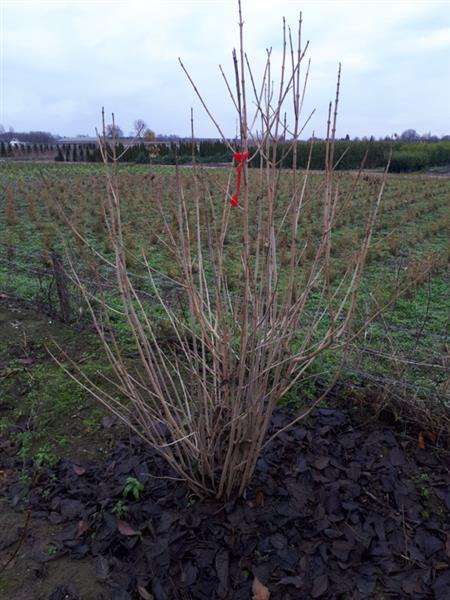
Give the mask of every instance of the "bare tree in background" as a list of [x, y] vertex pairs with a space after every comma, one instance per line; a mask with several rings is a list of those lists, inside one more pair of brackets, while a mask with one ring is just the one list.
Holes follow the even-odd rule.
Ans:
[[145, 131], [147, 127], [147, 126], [146, 122], [142, 119], [141, 120], [140, 118], [135, 120], [133, 125], [134, 127], [133, 133], [136, 138], [140, 138], [144, 137]]
[[106, 137], [110, 139], [116, 139], [124, 136], [123, 131], [120, 126], [114, 123], [114, 124], [110, 123], [112, 124], [107, 124], [106, 127], [105, 134], [106, 132]]

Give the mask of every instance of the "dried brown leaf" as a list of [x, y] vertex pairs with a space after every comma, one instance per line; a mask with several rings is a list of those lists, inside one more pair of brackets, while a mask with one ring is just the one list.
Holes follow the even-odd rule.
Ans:
[[143, 587], [142, 586], [138, 586], [137, 588], [139, 595], [142, 600], [154, 600], [154, 596]]
[[429, 431], [425, 431], [424, 434], [425, 437], [430, 443], [435, 444], [437, 440], [437, 434], [434, 432]]
[[76, 475], [80, 476], [83, 475], [86, 471], [84, 468], [78, 465], [73, 465], [73, 469]]
[[418, 435], [417, 447], [420, 449], [425, 449], [425, 442], [424, 435], [422, 431], [420, 431]]
[[78, 523], [77, 528], [77, 533], [76, 538], [80, 538], [82, 536], [88, 531], [89, 527], [88, 523], [86, 521], [82, 520], [81, 519]]
[[264, 495], [262, 491], [260, 490], [258, 490], [255, 497], [255, 507], [258, 508], [263, 508], [265, 503]]
[[18, 362], [24, 365], [30, 365], [34, 363], [35, 362], [34, 358], [30, 357], [24, 357], [26, 358], [22, 358], [18, 359]]
[[117, 522], [117, 528], [120, 533], [125, 536], [129, 536], [138, 535], [138, 532], [133, 529], [130, 524], [125, 521], [118, 519]]
[[269, 600], [270, 596], [270, 593], [267, 587], [262, 584], [259, 579], [255, 575], [252, 587], [252, 591], [253, 595], [252, 600]]

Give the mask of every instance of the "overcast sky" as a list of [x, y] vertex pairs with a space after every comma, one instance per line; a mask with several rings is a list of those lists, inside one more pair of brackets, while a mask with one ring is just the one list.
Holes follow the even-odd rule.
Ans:
[[[218, 67], [220, 63], [227, 74], [232, 75], [231, 51], [238, 43], [237, 0], [0, 0], [1, 21], [0, 124], [17, 130], [44, 130], [63, 135], [93, 134], [100, 121], [101, 106], [115, 113], [117, 122], [126, 134], [131, 132], [135, 118], [143, 118], [156, 133], [188, 135], [190, 131], [190, 106], [194, 107], [195, 128], [197, 136], [217, 136], [216, 131], [204, 113], [177, 60], [181, 57], [227, 136], [236, 134], [236, 117]], [[439, 135], [450, 134], [450, 0], [342, 1], [243, 0], [246, 48], [256, 74], [261, 72], [267, 47], [272, 47], [276, 64], [281, 48], [282, 16], [295, 30], [300, 9], [303, 14], [303, 38], [310, 40], [311, 69], [304, 114], [316, 107], [316, 114], [304, 133], [323, 135], [328, 101], [333, 98], [338, 62], [342, 62], [342, 87], [338, 136], [390, 135], [410, 128]]]

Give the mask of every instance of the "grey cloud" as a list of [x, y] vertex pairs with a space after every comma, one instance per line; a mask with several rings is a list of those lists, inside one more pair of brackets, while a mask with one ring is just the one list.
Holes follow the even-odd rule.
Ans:
[[[20, 129], [45, 129], [64, 134], [92, 133], [99, 120], [101, 105], [113, 111], [124, 130], [129, 131], [135, 118], [142, 117], [158, 132], [187, 134], [189, 130], [189, 109], [194, 105], [197, 135], [216, 135], [178, 64], [177, 57], [181, 56], [228, 135], [234, 135], [236, 128], [234, 112], [217, 66], [220, 62], [232, 77], [231, 50], [238, 42], [236, 2], [230, 0], [210, 2], [200, 0], [131, 2], [25, 2], [8, 0], [2, 4], [3, 18], [1, 66], [0, 123]], [[305, 2], [244, 0], [245, 37], [255, 73], [262, 72], [266, 46], [273, 46], [274, 57], [279, 57], [281, 49], [281, 19], [284, 14], [294, 30], [300, 7], [303, 12], [303, 37], [311, 40], [312, 70], [305, 112], [317, 106], [317, 114], [306, 133], [323, 133], [327, 102], [333, 95], [338, 61], [343, 62], [343, 87], [339, 131], [343, 135], [383, 135], [411, 127], [440, 134], [448, 133], [450, 94], [449, 54], [445, 31], [449, 21], [448, 8], [437, 2]]]

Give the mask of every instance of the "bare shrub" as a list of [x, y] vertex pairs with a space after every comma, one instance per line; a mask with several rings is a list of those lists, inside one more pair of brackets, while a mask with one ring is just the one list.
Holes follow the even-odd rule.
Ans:
[[[235, 158], [226, 184], [213, 190], [214, 181], [194, 162], [188, 174], [176, 168], [176, 185], [154, 199], [159, 213], [158, 233], [149, 223], [149, 236], [156, 237], [172, 263], [170, 274], [157, 271], [145, 249], [132, 259], [145, 265], [153, 293], [170, 333], [165, 340], [158, 335], [154, 317], [126, 270], [131, 253], [124, 240], [131, 233], [124, 228], [114, 146], [109, 143], [104, 118], [101, 148], [105, 165], [107, 192], [104, 215], [114, 259], [96, 256], [115, 269], [123, 316], [140, 358], [140, 368], [134, 371], [128, 367], [110, 319], [118, 309], [109, 305], [100, 286], [95, 299], [74, 270], [73, 276], [84, 293], [98, 332], [115, 373], [117, 394], [109, 393], [78, 372], [67, 371], [166, 458], [177, 474], [197, 493], [224, 497], [244, 493], [264, 444], [270, 443], [267, 433], [274, 408], [325, 350], [340, 347], [347, 342], [359, 286], [386, 177], [382, 178], [375, 203], [370, 208], [357, 245], [337, 281], [332, 256], [332, 231], [343, 201], [335, 176], [334, 149], [339, 93], [340, 67], [334, 103], [329, 104], [325, 166], [315, 197], [307, 196], [311, 170], [296, 170], [299, 136], [310, 119], [301, 113], [310, 65], [304, 67], [307, 44], [302, 45], [301, 18], [295, 44], [290, 31], [283, 25], [283, 54], [276, 88], [270, 51], [258, 86], [244, 49], [243, 24], [240, 5], [240, 49], [233, 53], [234, 89], [222, 71], [240, 122], [240, 147], [232, 148], [195, 85], [200, 100]], [[304, 216], [321, 210], [321, 231], [314, 242]], [[161, 283], [177, 288], [178, 300], [169, 301], [162, 291]], [[287, 198], [280, 202], [280, 180], [289, 181]], [[281, 170], [288, 152], [294, 162], [288, 172]], [[299, 420], [311, 410], [311, 406], [294, 420]]]

